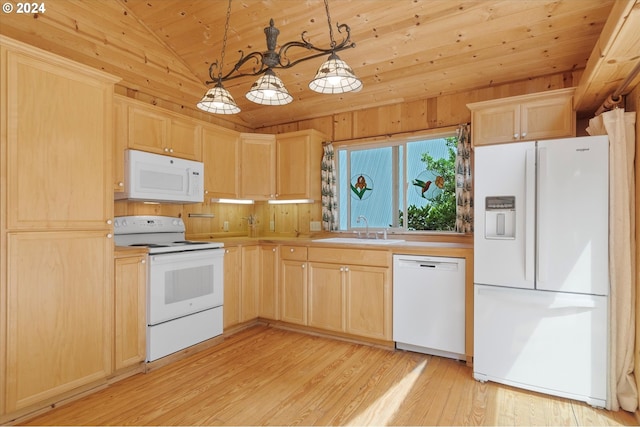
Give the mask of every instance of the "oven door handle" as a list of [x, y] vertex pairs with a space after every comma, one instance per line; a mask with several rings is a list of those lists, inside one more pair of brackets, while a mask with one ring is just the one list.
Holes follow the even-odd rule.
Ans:
[[224, 249], [212, 249], [208, 250], [199, 250], [180, 252], [155, 254], [151, 254], [150, 257], [151, 262], [156, 265], [164, 265], [177, 262], [185, 261], [189, 261], [189, 262], [202, 260], [207, 261], [212, 261], [218, 258], [223, 258], [224, 254]]

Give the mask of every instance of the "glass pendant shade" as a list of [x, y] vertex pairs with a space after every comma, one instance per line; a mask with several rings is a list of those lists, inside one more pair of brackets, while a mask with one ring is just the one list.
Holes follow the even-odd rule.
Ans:
[[251, 87], [247, 93], [246, 98], [255, 103], [265, 105], [284, 105], [292, 102], [293, 98], [288, 92], [281, 79], [277, 77], [273, 71], [269, 68]]
[[197, 108], [210, 113], [221, 114], [235, 114], [241, 111], [235, 102], [235, 101], [229, 92], [222, 86], [221, 82], [218, 82], [214, 87], [208, 90], [202, 99], [197, 105]]
[[333, 52], [327, 60], [320, 67], [314, 79], [309, 84], [309, 88], [313, 91], [326, 94], [330, 94], [350, 92], [356, 92], [362, 90], [362, 83], [355, 75], [352, 69]]

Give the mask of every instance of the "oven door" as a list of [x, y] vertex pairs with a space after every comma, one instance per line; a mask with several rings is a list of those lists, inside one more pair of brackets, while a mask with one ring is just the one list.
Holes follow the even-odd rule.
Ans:
[[212, 249], [150, 255], [149, 261], [148, 324], [154, 325], [208, 309], [223, 305], [223, 249]]

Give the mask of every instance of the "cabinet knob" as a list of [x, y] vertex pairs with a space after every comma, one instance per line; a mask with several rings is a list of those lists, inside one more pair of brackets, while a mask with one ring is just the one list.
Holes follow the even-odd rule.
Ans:
[[169, 152], [169, 148], [166, 147], [162, 150], [165, 152]]
[[294, 248], [290, 248], [290, 252], [293, 253], [294, 252]]
[[302, 268], [304, 269], [305, 268], [305, 264], [302, 264], [301, 267]]
[[227, 253], [229, 253], [231, 252], [227, 249], [226, 248], [225, 253], [229, 254]]
[[106, 224], [111, 225], [113, 221], [110, 219], [109, 218], [106, 222]]
[[344, 271], [344, 267], [340, 267], [340, 271], [343, 272]]
[[519, 134], [517, 133], [514, 134], [514, 139], [518, 139], [519, 138]]
[[105, 236], [109, 239], [113, 238], [112, 237], [112, 234], [110, 233], [109, 233]]
[[145, 264], [146, 262], [145, 258], [144, 260], [143, 258], [141, 261], [141, 264]]
[[123, 187], [124, 185], [125, 184], [121, 181], [117, 183], [119, 184], [118, 185], [119, 187]]
[[274, 252], [276, 252], [276, 248], [272, 248], [272, 252], [276, 253]]
[[525, 138], [527, 134], [528, 133], [524, 132], [522, 134], [522, 138]]
[[347, 268], [346, 266], [344, 269], [345, 272], [348, 272], [349, 270], [348, 266]]
[[170, 153], [173, 153], [174, 151], [171, 147], [169, 150]]

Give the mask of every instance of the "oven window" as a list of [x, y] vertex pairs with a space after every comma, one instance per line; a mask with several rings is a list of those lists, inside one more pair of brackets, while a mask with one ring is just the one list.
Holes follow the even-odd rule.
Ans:
[[172, 270], [165, 273], [165, 304], [170, 304], [209, 295], [214, 292], [214, 265], [201, 266]]

